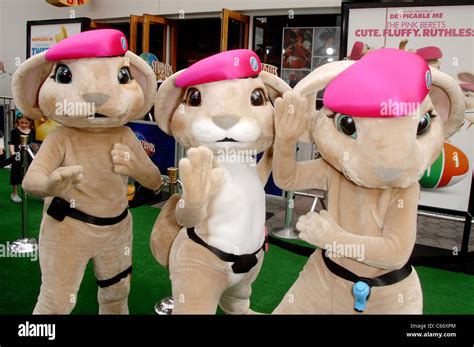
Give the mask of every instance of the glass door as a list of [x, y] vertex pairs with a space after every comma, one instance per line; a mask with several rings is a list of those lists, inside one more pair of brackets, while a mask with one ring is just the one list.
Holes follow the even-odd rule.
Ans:
[[130, 15], [130, 33], [129, 46], [129, 50], [138, 55], [142, 53], [142, 40], [138, 40], [143, 36], [143, 20], [144, 22], [143, 16]]
[[234, 11], [227, 9], [223, 9], [221, 16], [221, 46], [220, 50], [223, 51], [242, 48], [248, 48], [249, 40], [249, 19], [250, 17]]
[[147, 52], [155, 54], [161, 62], [167, 63], [173, 67], [173, 72], [176, 72], [177, 30], [176, 22], [172, 20], [159, 16], [144, 14], [143, 21], [142, 52]]

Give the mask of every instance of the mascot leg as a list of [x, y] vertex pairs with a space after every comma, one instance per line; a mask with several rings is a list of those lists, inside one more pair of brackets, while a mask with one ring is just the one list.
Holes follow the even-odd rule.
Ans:
[[322, 266], [325, 266], [321, 255], [321, 251], [317, 250], [311, 256], [297, 279], [293, 285], [288, 291], [278, 306], [273, 313], [276, 314], [328, 314], [332, 313], [333, 299], [331, 292], [331, 279], [328, 274]]
[[219, 300], [228, 283], [227, 275], [224, 273], [202, 264], [196, 263], [195, 264], [187, 263], [186, 268], [171, 276], [174, 302], [173, 314], [215, 314], [218, 306]]
[[228, 263], [224, 262], [219, 259], [211, 252], [188, 238], [186, 234], [186, 230], [182, 229], [175, 240], [171, 249], [170, 256], [169, 267], [172, 284], [172, 292], [174, 300], [173, 314], [215, 314], [218, 306], [219, 300], [223, 292], [227, 289], [229, 282], [228, 274], [229, 268]]
[[39, 241], [40, 247], [39, 252], [42, 277], [42, 282], [39, 296], [33, 314], [69, 314], [73, 309], [76, 303], [77, 295], [84, 273], [87, 264], [92, 255], [92, 251], [90, 245], [90, 241], [87, 237], [81, 230], [83, 223], [67, 218], [63, 222], [59, 222], [45, 214], [42, 221]]
[[219, 305], [226, 314], [243, 314], [256, 313], [250, 310], [250, 298], [252, 291], [252, 284], [257, 277], [263, 264], [264, 252], [262, 251], [257, 255], [258, 259], [258, 262], [248, 273], [244, 275], [243, 279], [235, 285], [226, 290], [221, 297]]
[[[132, 219], [130, 213], [127, 218], [121, 222], [113, 226], [108, 226], [109, 230], [105, 231], [108, 235], [101, 240], [96, 244], [104, 243], [98, 250], [98, 254], [93, 258], [94, 264], [94, 269], [99, 287], [98, 292], [99, 314], [128, 314], [128, 297], [130, 290], [130, 282], [132, 266]], [[97, 230], [97, 238], [102, 230]]]

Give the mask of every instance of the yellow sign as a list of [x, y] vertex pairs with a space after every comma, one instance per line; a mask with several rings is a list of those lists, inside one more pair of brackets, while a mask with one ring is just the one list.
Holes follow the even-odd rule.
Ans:
[[46, 2], [54, 6], [61, 7], [72, 7], [86, 5], [88, 2], [88, 0], [46, 0]]

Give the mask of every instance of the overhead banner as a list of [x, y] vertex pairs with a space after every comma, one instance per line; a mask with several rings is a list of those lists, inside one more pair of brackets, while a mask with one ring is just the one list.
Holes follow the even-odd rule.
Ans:
[[447, 5], [425, 6], [417, 6], [397, 4], [348, 4], [344, 10], [344, 43], [343, 56], [349, 56], [356, 42], [365, 50], [385, 47], [400, 48], [418, 53], [430, 64], [431, 68], [437, 68], [456, 79], [465, 92], [466, 112], [464, 125], [456, 134], [447, 141], [442, 152], [434, 164], [423, 176], [421, 183], [422, 189], [420, 205], [438, 208], [467, 212], [468, 210], [472, 181], [472, 172], [474, 160], [474, 127], [470, 127], [473, 119], [474, 95], [474, 5], [453, 5], [447, 1]]

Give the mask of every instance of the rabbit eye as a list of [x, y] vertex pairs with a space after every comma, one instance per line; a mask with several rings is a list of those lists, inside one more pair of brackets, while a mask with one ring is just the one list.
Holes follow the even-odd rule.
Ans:
[[200, 105], [201, 103], [201, 94], [199, 90], [195, 88], [190, 88], [187, 93], [186, 101], [187, 105], [194, 107], [196, 107]]
[[436, 115], [433, 115], [432, 111], [430, 111], [426, 113], [420, 118], [417, 129], [417, 136], [423, 135], [430, 127], [431, 122], [431, 118], [432, 118]]
[[54, 78], [55, 82], [61, 84], [70, 84], [72, 81], [72, 73], [69, 67], [63, 64], [59, 64], [56, 68], [54, 75], [50, 77]]
[[130, 71], [128, 67], [123, 67], [119, 70], [118, 75], [118, 80], [120, 84], [129, 84], [133, 78]]
[[265, 99], [263, 91], [260, 89], [255, 89], [252, 93], [250, 97], [251, 103], [254, 106], [259, 106], [264, 105], [265, 101]]
[[355, 139], [357, 136], [357, 131], [355, 122], [351, 116], [343, 114], [339, 114], [335, 119], [335, 124], [337, 129], [342, 133]]

